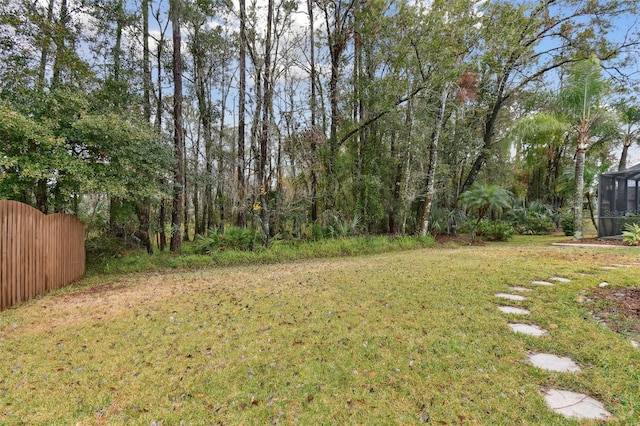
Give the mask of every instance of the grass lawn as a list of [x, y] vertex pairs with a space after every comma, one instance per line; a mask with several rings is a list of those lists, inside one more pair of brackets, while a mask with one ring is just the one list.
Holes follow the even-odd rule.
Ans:
[[[544, 425], [577, 424], [547, 410], [540, 390], [549, 387], [586, 393], [600, 400], [615, 417], [610, 424], [640, 424], [640, 350], [632, 347], [628, 339], [603, 327], [588, 313], [587, 306], [576, 301], [582, 291], [606, 281], [613, 287], [639, 287], [640, 265], [608, 271], [600, 266], [637, 262], [640, 258], [638, 248], [551, 247], [549, 237], [532, 237], [483, 246], [430, 248], [358, 257], [184, 271], [95, 276], [62, 291], [0, 313], [0, 424], [95, 424], [232, 425], [299, 424], [303, 425], [462, 424], [499, 425], [529, 424]], [[509, 285], [523, 285], [552, 276], [571, 277], [571, 283], [535, 288], [523, 302], [506, 302], [532, 310], [523, 320], [549, 329], [549, 336], [538, 338], [511, 333], [506, 315], [498, 311], [494, 293], [507, 291]], [[578, 373], [556, 373], [539, 370], [527, 363], [527, 350], [572, 357], [584, 369]]]

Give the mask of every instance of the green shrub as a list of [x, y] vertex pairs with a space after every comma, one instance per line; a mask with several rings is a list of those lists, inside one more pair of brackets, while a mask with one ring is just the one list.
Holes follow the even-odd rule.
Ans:
[[635, 246], [640, 245], [640, 226], [636, 223], [627, 223], [624, 228], [624, 230], [622, 233], [623, 237], [623, 241], [628, 244]]
[[549, 234], [555, 231], [556, 225], [550, 217], [533, 214], [530, 214], [521, 220], [512, 222], [514, 229], [518, 234], [527, 235], [542, 235]]
[[456, 234], [458, 226], [465, 222], [466, 218], [463, 210], [455, 208], [450, 210], [442, 208], [435, 208], [431, 213], [429, 227], [429, 231], [431, 235], [450, 234], [448, 235]]
[[556, 214], [551, 206], [535, 200], [527, 205], [524, 200], [520, 200], [517, 205], [508, 213], [508, 218], [517, 233], [524, 235], [540, 235], [549, 234], [555, 231], [556, 227], [555, 222]]
[[198, 235], [193, 246], [194, 253], [203, 254], [212, 254], [218, 252], [227, 250], [246, 251], [253, 251], [256, 241], [260, 241], [260, 236], [258, 232], [246, 228], [230, 227], [225, 230], [222, 234], [216, 229], [211, 229], [206, 236]]
[[327, 215], [325, 236], [331, 238], [341, 238], [359, 235], [360, 220], [360, 216], [356, 214], [351, 220], [347, 219], [337, 215], [330, 211]]
[[103, 234], [96, 234], [94, 235], [89, 235], [85, 242], [86, 257], [88, 262], [101, 261], [122, 256], [128, 249], [118, 238], [107, 236]]
[[495, 221], [481, 220], [478, 224], [475, 230], [477, 236], [481, 237], [485, 240], [490, 241], [507, 241], [511, 239], [516, 231], [510, 223], [503, 221]]
[[574, 218], [572, 210], [567, 210], [562, 213], [562, 215], [560, 220], [560, 224], [563, 230], [565, 236], [574, 236]]
[[640, 214], [634, 213], [628, 213], [623, 217], [618, 219], [618, 226], [620, 231], [623, 232], [622, 231], [626, 230], [627, 225], [632, 224], [640, 224]]
[[475, 226], [476, 221], [474, 220], [466, 220], [458, 225], [457, 231], [463, 234], [470, 234], [473, 230]]

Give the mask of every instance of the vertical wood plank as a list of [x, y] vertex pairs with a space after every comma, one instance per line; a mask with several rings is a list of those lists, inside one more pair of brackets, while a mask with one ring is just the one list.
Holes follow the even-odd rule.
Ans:
[[11, 304], [13, 305], [19, 302], [20, 284], [20, 276], [18, 268], [18, 260], [20, 257], [20, 247], [18, 243], [17, 233], [15, 230], [20, 228], [20, 219], [22, 211], [22, 207], [20, 205], [16, 205], [15, 212], [14, 230], [11, 233], [12, 243], [12, 250], [16, 255], [12, 263], [12, 278], [11, 282], [12, 292]]
[[50, 290], [62, 287], [84, 276], [86, 257], [84, 249], [85, 228], [83, 223], [73, 216], [63, 214], [45, 215], [30, 206], [14, 201], [0, 201], [0, 311], [23, 301], [29, 300]]
[[0, 312], [6, 308], [6, 297], [5, 292], [6, 280], [5, 276], [7, 267], [5, 262], [8, 262], [8, 255], [4, 253], [7, 252], [7, 245], [6, 240], [8, 232], [5, 224], [8, 219], [8, 214], [6, 211], [8, 207], [5, 203], [0, 202]]

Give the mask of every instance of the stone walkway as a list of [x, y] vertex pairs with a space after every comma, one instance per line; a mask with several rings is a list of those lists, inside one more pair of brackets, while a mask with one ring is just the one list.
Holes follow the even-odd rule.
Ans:
[[[601, 403], [585, 394], [564, 390], [546, 388], [541, 391], [548, 407], [555, 412], [568, 418], [582, 420], [610, 420], [612, 416]], [[531, 352], [526, 354], [530, 363], [536, 367], [548, 371], [575, 374], [581, 372], [581, 367], [569, 357], [552, 354]], [[537, 337], [549, 336], [548, 331], [535, 324], [529, 324], [509, 321], [508, 326], [515, 332]], [[511, 293], [497, 293], [493, 295], [497, 298], [513, 301], [522, 301], [528, 298], [524, 295], [534, 290], [523, 286], [512, 286], [508, 288]], [[570, 279], [565, 277], [553, 276], [545, 280], [537, 280], [531, 281], [531, 285], [551, 287], [557, 284], [570, 283]], [[506, 315], [520, 317], [529, 315], [531, 312], [527, 309], [511, 306], [501, 305], [496, 308]], [[630, 265], [611, 265], [601, 267], [606, 270], [630, 267]]]

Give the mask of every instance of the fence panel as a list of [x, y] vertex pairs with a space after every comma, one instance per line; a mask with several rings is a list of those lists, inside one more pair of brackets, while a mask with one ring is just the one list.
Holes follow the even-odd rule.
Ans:
[[84, 224], [73, 216], [62, 214], [43, 215], [40, 211], [25, 204], [13, 201], [0, 201], [0, 312], [17, 303], [29, 300], [48, 291], [62, 287], [83, 277], [85, 270], [85, 260], [84, 241], [85, 235]]

